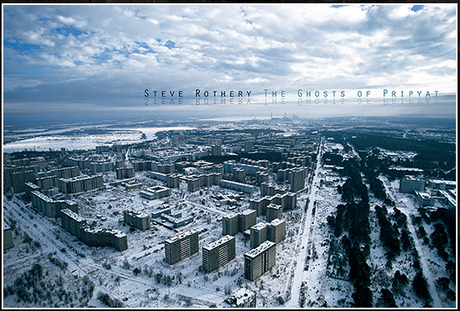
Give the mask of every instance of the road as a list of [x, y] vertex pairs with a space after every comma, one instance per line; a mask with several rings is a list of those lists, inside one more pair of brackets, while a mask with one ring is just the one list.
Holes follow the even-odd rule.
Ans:
[[[305, 261], [307, 256], [308, 242], [310, 240], [310, 236], [312, 220], [312, 211], [316, 201], [316, 194], [318, 190], [320, 179], [318, 174], [321, 163], [323, 142], [321, 139], [318, 149], [317, 161], [314, 175], [311, 187], [309, 189], [309, 203], [307, 211], [303, 213], [301, 231], [298, 236], [296, 248], [297, 254], [296, 259], [292, 260], [290, 266], [290, 274], [293, 279], [287, 282], [286, 287], [288, 287], [290, 283], [290, 298], [284, 305], [285, 308], [298, 308], [299, 304], [300, 290], [302, 281], [308, 278], [308, 271], [304, 270]], [[288, 291], [289, 287], [285, 289]]]
[[[106, 272], [108, 271], [100, 266], [92, 264], [85, 264], [77, 255], [70, 251], [68, 246], [57, 237], [55, 231], [51, 229], [55, 226], [47, 218], [42, 216], [33, 211], [20, 200], [14, 196], [10, 201], [4, 200], [3, 213], [4, 211], [4, 217], [7, 216], [15, 220], [22, 231], [26, 232], [32, 239], [40, 242], [42, 255], [55, 252], [57, 257], [68, 264], [67, 268], [71, 273], [80, 277], [88, 276], [95, 286], [95, 293], [99, 291], [104, 293], [108, 293], [111, 297], [116, 298], [113, 294], [107, 292], [107, 290], [99, 284], [100, 283], [86, 271], [88, 267], [97, 268]], [[117, 274], [121, 277], [129, 279], [133, 282], [133, 277], [120, 274]], [[60, 236], [65, 234], [62, 232], [58, 232]], [[12, 265], [17, 264], [17, 262], [10, 264]], [[62, 252], [63, 249], [67, 251]]]

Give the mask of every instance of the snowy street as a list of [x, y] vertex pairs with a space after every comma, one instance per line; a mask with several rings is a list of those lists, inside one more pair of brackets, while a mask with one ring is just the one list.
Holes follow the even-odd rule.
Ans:
[[[310, 237], [310, 228], [312, 224], [312, 211], [316, 201], [316, 193], [318, 189], [319, 181], [318, 172], [321, 165], [322, 151], [322, 140], [320, 141], [316, 166], [312, 184], [309, 190], [309, 203], [307, 211], [303, 213], [302, 222], [302, 228], [301, 226], [302, 233], [298, 235], [296, 249], [297, 251], [296, 258], [290, 265], [291, 273], [294, 268], [293, 277], [292, 284], [290, 289], [291, 293], [289, 301], [285, 305], [286, 308], [295, 308], [299, 307], [299, 298], [301, 285], [304, 280], [308, 280], [308, 271], [304, 271], [306, 257], [307, 257], [308, 244]], [[296, 267], [292, 266], [294, 261], [296, 262]]]

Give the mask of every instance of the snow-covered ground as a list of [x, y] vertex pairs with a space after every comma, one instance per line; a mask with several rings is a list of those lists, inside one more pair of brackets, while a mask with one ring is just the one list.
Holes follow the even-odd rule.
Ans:
[[[13, 135], [18, 138], [25, 136], [20, 140], [8, 143], [3, 146], [3, 152], [11, 153], [26, 150], [44, 151], [53, 150], [60, 150], [62, 146], [66, 146], [66, 150], [84, 150], [95, 149], [96, 146], [114, 144], [127, 144], [138, 143], [142, 141], [143, 134], [145, 134], [144, 139], [150, 140], [155, 139], [155, 133], [161, 131], [184, 130], [195, 129], [192, 127], [141, 127], [130, 130], [123, 128], [105, 128], [105, 126], [99, 126], [95, 127], [75, 127], [59, 130], [45, 130], [38, 132], [30, 132], [26, 134]], [[93, 134], [89, 135], [83, 131], [92, 130], [99, 130], [103, 129], [107, 133]]]
[[[221, 216], [231, 211], [227, 205], [218, 206], [211, 195], [217, 193], [239, 195], [238, 193], [215, 186], [189, 194], [184, 183], [166, 199], [149, 201], [140, 197], [137, 189], [128, 191], [121, 186], [111, 186], [110, 181], [114, 180], [114, 173], [106, 173], [106, 189], [68, 196], [79, 203], [80, 214], [97, 227], [113, 228], [125, 232], [128, 237], [128, 250], [121, 252], [109, 247], [89, 247], [79, 241], [59, 225], [61, 221], [41, 216], [30, 209], [30, 202], [26, 204], [15, 196], [10, 200], [4, 198], [4, 217], [9, 224], [14, 219], [17, 227], [14, 234], [15, 247], [4, 251], [3, 267], [4, 277], [4, 287], [13, 284], [18, 276], [30, 269], [33, 263], [40, 263], [44, 271], [45, 289], [55, 295], [59, 286], [51, 291], [51, 284], [58, 282], [69, 297], [61, 301], [42, 299], [38, 305], [42, 307], [70, 307], [87, 306], [105, 307], [97, 297], [98, 293], [107, 293], [126, 307], [137, 308], [169, 308], [192, 307], [229, 307], [223, 300], [241, 287], [253, 290], [257, 296], [257, 307], [276, 308], [298, 308], [302, 299], [305, 307], [352, 307], [353, 286], [349, 281], [333, 277], [327, 274], [331, 232], [327, 222], [327, 216], [335, 214], [337, 205], [343, 203], [337, 190], [337, 185], [344, 182], [337, 174], [322, 166], [320, 154], [315, 169], [308, 178], [308, 192], [299, 194], [297, 209], [283, 212], [287, 231], [286, 239], [277, 245], [276, 265], [253, 283], [243, 277], [244, 267], [243, 254], [250, 250], [249, 241], [244, 240], [242, 233], [236, 234], [236, 258], [216, 271], [206, 274], [200, 271], [202, 260], [201, 247], [220, 238], [222, 234]], [[132, 230], [121, 221], [123, 209], [129, 209], [149, 213], [165, 203], [173, 207], [173, 211], [194, 216], [194, 222], [176, 230], [182, 232], [192, 228], [200, 231], [199, 252], [174, 265], [165, 264], [163, 241], [178, 233], [163, 226], [160, 220], [147, 231]], [[444, 268], [445, 263], [434, 251], [417, 239], [410, 215], [418, 215], [417, 208], [411, 195], [398, 193], [398, 182], [390, 182], [381, 176], [389, 196], [396, 202], [396, 207], [407, 216], [408, 225], [420, 257], [422, 269], [427, 280], [435, 308], [455, 307], [455, 302], [438, 294], [434, 281], [440, 277], [448, 277]], [[380, 289], [388, 286], [396, 270], [405, 273], [411, 281], [415, 274], [408, 255], [402, 253], [390, 269], [385, 267], [386, 261], [383, 248], [379, 239], [379, 227], [374, 211], [375, 205], [382, 205], [381, 201], [375, 199], [370, 195], [371, 251], [368, 263], [371, 268], [372, 289], [374, 305], [380, 295]], [[395, 296], [397, 307], [416, 308], [424, 306], [409, 284], [404, 291], [404, 296]], [[3, 301], [3, 307], [33, 307], [37, 304], [18, 302], [16, 296], [9, 295]], [[145, 173], [136, 173], [135, 180], [147, 187], [163, 184], [159, 181], [150, 179]], [[49, 254], [68, 264], [62, 270], [48, 258]], [[41, 246], [34, 248], [31, 243], [22, 242], [24, 231]], [[249, 208], [249, 196], [244, 195], [237, 212]], [[92, 282], [94, 289], [89, 297], [83, 289], [89, 288]], [[328, 185], [323, 182], [329, 176], [335, 181]], [[428, 235], [434, 230], [425, 224]], [[265, 220], [259, 216], [258, 221]], [[456, 290], [451, 283], [451, 289]]]

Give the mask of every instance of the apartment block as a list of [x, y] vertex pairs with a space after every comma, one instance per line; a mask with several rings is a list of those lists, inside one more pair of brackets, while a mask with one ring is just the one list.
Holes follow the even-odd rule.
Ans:
[[75, 193], [93, 190], [103, 187], [103, 183], [102, 176], [98, 175], [94, 175], [92, 176], [81, 176], [70, 178], [58, 178], [57, 180], [59, 191], [63, 193]]
[[133, 161], [132, 163], [134, 171], [138, 172], [143, 171], [148, 171], [152, 170], [152, 161]]
[[171, 265], [176, 263], [198, 252], [199, 251], [198, 242], [199, 238], [198, 235], [198, 231], [193, 230], [189, 230], [166, 240], [165, 241], [165, 259], [167, 263]]
[[273, 196], [264, 196], [263, 198], [255, 199], [250, 199], [250, 209], [257, 210], [257, 216], [266, 216], [266, 210], [268, 205], [273, 204], [281, 205], [282, 210], [287, 210], [294, 209], [297, 204], [297, 193], [288, 192], [283, 194], [276, 194]]
[[69, 200], [55, 200], [36, 190], [32, 191], [30, 196], [32, 205], [40, 212], [44, 214], [49, 217], [53, 217], [56, 218], [60, 217], [60, 211], [63, 209], [69, 209], [76, 213], [78, 212], [78, 205], [76, 202]]
[[270, 222], [275, 219], [281, 219], [283, 209], [281, 205], [275, 204], [271, 203], [273, 204], [269, 204], [266, 208], [266, 221], [269, 222]]
[[233, 167], [233, 174], [235, 181], [240, 182], [244, 182], [245, 178], [245, 173], [244, 169], [236, 167]]
[[221, 180], [219, 184], [222, 188], [226, 188], [251, 194], [254, 190], [254, 186], [247, 184], [237, 182], [226, 180]]
[[135, 173], [135, 169], [132, 167], [126, 167], [122, 168], [117, 168], [116, 171], [116, 178], [118, 179], [122, 179], [134, 177]]
[[269, 173], [265, 171], [259, 171], [257, 172], [256, 173], [256, 185], [262, 185], [262, 183], [268, 183], [269, 181]]
[[266, 241], [257, 247], [244, 254], [244, 275], [247, 280], [253, 281], [257, 279], [272, 268], [276, 263], [276, 244], [270, 241]]
[[272, 242], [276, 244], [285, 239], [286, 235], [286, 222], [285, 220], [277, 219], [273, 219], [268, 225], [267, 239]]
[[145, 214], [128, 210], [124, 210], [123, 213], [123, 218], [124, 222], [130, 226], [138, 229], [143, 231], [146, 230], [150, 229], [151, 225], [150, 215]]
[[290, 185], [290, 191], [292, 192], [296, 192], [301, 190], [305, 188], [305, 181], [307, 173], [307, 171], [305, 167], [300, 167], [302, 168], [295, 168], [290, 171], [289, 179]]
[[223, 266], [235, 258], [235, 238], [229, 235], [225, 235], [225, 236], [216, 241], [211, 243], [207, 245], [202, 248], [202, 264], [204, 271], [208, 273], [213, 271]]
[[257, 212], [254, 210], [248, 209], [238, 214], [238, 231], [243, 232], [249, 229], [254, 225], [256, 224]]
[[35, 173], [38, 171], [38, 167], [28, 166], [24, 166], [16, 167], [18, 166], [8, 167], [5, 166], [3, 169], [4, 175], [4, 179], [5, 185], [11, 189], [14, 193], [18, 193], [25, 192], [26, 188], [25, 183], [30, 182], [35, 183], [36, 181]]
[[194, 177], [191, 177], [187, 178], [187, 190], [190, 192], [194, 192], [199, 190], [200, 188], [200, 182], [199, 178]]
[[44, 190], [51, 189], [57, 187], [57, 180], [56, 176], [47, 176], [49, 177], [44, 177], [36, 179], [36, 183], [40, 188]]
[[31, 182], [27, 182], [26, 184], [25, 182], [25, 193], [26, 197], [30, 198], [31, 196], [31, 192], [34, 191], [39, 191], [40, 189], [41, 188], [37, 185]]
[[179, 188], [180, 182], [180, 178], [178, 174], [167, 174], [166, 177], [166, 183], [167, 187], [172, 188]]
[[222, 230], [223, 228], [222, 234], [225, 235], [229, 235], [233, 236], [237, 233], [239, 228], [238, 219], [238, 214], [233, 212], [230, 213], [222, 217]]
[[260, 222], [250, 228], [250, 247], [253, 248], [257, 247], [267, 240], [268, 231], [268, 227], [266, 222]]
[[126, 234], [118, 230], [104, 229], [99, 228], [95, 229], [90, 228], [86, 223], [86, 219], [69, 209], [63, 209], [61, 212], [61, 223], [64, 228], [84, 243], [90, 246], [98, 247], [101, 246], [109, 246], [121, 251], [125, 251], [128, 247]]

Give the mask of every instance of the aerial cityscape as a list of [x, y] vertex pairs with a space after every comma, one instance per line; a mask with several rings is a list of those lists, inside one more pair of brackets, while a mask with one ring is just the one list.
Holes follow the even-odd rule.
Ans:
[[457, 132], [456, 5], [302, 5], [2, 5], [3, 26], [2, 161], [3, 174], [2, 309], [35, 308], [406, 308], [457, 308]]

